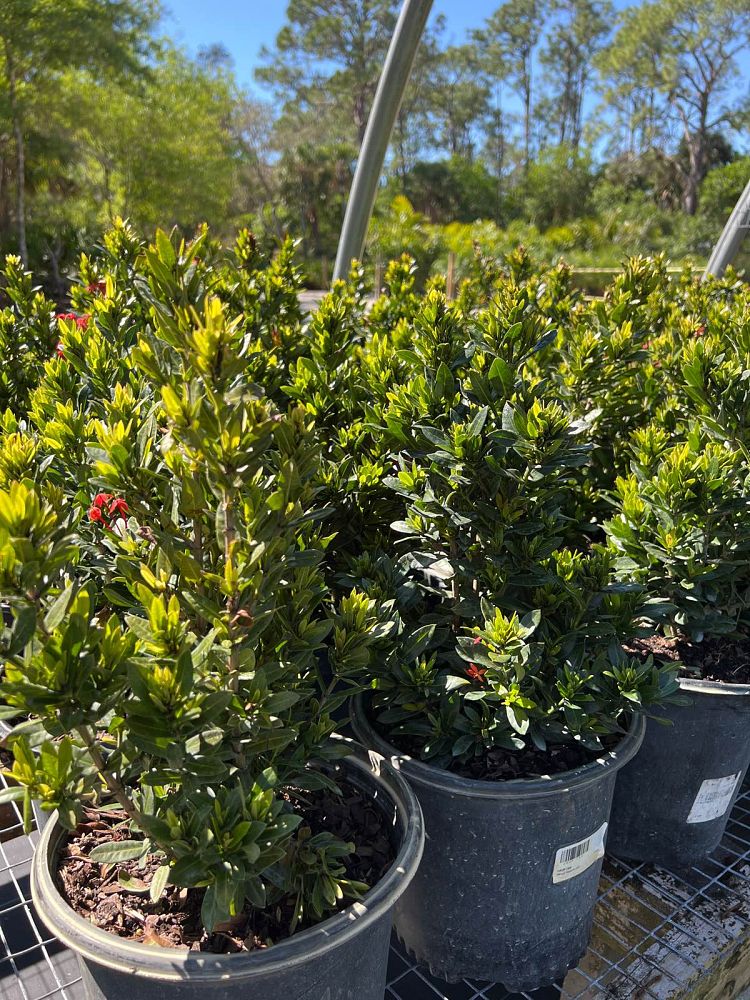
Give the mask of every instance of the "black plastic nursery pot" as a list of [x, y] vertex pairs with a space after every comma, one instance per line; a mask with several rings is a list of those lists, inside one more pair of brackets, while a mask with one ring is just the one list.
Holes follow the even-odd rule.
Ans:
[[435, 975], [452, 982], [465, 978], [498, 981], [511, 991], [529, 991], [552, 983], [578, 962], [586, 950], [590, 935], [616, 772], [635, 755], [643, 738], [644, 722], [637, 716], [617, 748], [591, 764], [550, 778], [491, 782], [463, 778], [401, 754], [374, 731], [367, 717], [365, 700], [358, 699], [353, 708], [353, 727], [359, 740], [390, 760], [411, 783], [423, 808], [426, 836], [424, 856], [417, 875], [396, 904], [394, 921], [397, 933], [408, 950]]
[[73, 911], [61, 896], [56, 883], [56, 861], [66, 834], [56, 820], [46, 825], [34, 857], [31, 874], [32, 898], [41, 918], [52, 933], [78, 954], [87, 1000], [237, 1000], [238, 996], [262, 1000], [383, 1000], [393, 906], [410, 883], [418, 867], [425, 841], [420, 806], [406, 782], [377, 755], [356, 754], [345, 759], [340, 765], [346, 780], [372, 795], [391, 821], [397, 856], [387, 873], [363, 900], [319, 924], [265, 950], [228, 955], [220, 955], [147, 945], [117, 937], [96, 927]]
[[718, 846], [750, 762], [750, 685], [716, 683], [700, 680], [680, 679], [681, 693], [691, 700], [689, 704], [664, 706], [652, 713], [666, 721], [668, 725], [649, 719], [643, 744], [639, 753], [618, 775], [613, 805], [608, 844], [609, 852], [624, 858], [672, 867], [688, 866], [703, 858]]

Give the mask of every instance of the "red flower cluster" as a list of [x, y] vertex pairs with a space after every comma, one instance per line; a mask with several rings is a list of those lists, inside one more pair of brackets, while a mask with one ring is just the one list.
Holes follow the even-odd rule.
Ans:
[[89, 520], [95, 523], [100, 523], [106, 528], [110, 528], [112, 523], [119, 519], [126, 519], [129, 509], [128, 505], [123, 498], [114, 498], [112, 494], [100, 493], [95, 496], [88, 512]]
[[466, 670], [466, 674], [473, 680], [484, 683], [484, 680], [486, 672], [486, 668], [477, 667], [474, 663], [470, 663], [470, 665]]
[[[74, 321], [77, 327], [85, 330], [88, 326], [90, 318], [90, 314], [85, 314], [79, 315], [70, 311], [70, 313], [63, 313], [55, 314], [56, 320], [70, 321]], [[57, 343], [56, 352], [57, 357], [61, 358], [65, 358], [64, 349], [64, 345], [61, 341]]]
[[88, 285], [86, 289], [88, 293], [95, 294], [102, 294], [102, 295], [106, 293], [106, 281], [98, 281]]
[[88, 325], [91, 316], [88, 314], [79, 315], [71, 312], [72, 313], [64, 313], [56, 314], [55, 318], [59, 320], [70, 321], [74, 321], [79, 328], [85, 329]]
[[705, 325], [701, 325], [696, 328], [695, 332], [695, 336], [698, 337], [703, 336], [705, 333], [706, 329]]

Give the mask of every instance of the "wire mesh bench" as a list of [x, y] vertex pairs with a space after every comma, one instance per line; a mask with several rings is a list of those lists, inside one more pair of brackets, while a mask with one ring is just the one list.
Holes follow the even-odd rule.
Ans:
[[[732, 1000], [750, 986], [750, 782], [735, 806], [724, 840], [714, 854], [695, 868], [674, 872], [643, 865], [631, 866], [613, 858], [605, 859], [591, 947], [578, 968], [570, 972], [563, 983], [523, 996], [528, 1000], [661, 1000], [692, 997], [702, 1000]], [[26, 837], [16, 805], [0, 806], [0, 999], [8, 1000], [83, 1000], [76, 957], [51, 937], [36, 916], [30, 901], [29, 870], [36, 832]], [[512, 996], [499, 984], [470, 982], [448, 985], [417, 968], [394, 939], [391, 949], [385, 1000], [507, 1000]]]

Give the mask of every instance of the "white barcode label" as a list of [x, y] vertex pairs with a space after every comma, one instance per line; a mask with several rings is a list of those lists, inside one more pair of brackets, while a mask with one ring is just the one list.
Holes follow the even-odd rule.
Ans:
[[556, 853], [553, 871], [553, 883], [559, 883], [579, 875], [604, 856], [604, 842], [608, 824], [605, 822], [599, 829], [582, 841], [560, 848]]
[[687, 819], [687, 824], [698, 824], [716, 819], [724, 815], [730, 807], [733, 796], [741, 777], [742, 771], [722, 778], [704, 780], [694, 801]]

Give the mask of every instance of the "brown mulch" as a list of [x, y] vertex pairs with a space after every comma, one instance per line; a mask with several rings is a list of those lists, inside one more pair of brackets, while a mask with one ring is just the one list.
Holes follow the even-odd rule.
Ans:
[[[466, 762], [453, 760], [446, 769], [452, 774], [475, 780], [494, 781], [504, 781], [516, 779], [535, 779], [563, 773], [591, 763], [613, 749], [622, 740], [622, 734], [600, 736], [604, 749], [596, 751], [589, 750], [577, 744], [550, 745], [543, 751], [535, 747], [519, 749], [492, 748]], [[390, 732], [383, 726], [375, 725], [376, 730], [390, 743], [402, 752], [410, 755], [416, 760], [420, 760], [421, 744], [412, 737], [406, 737]]]
[[644, 658], [651, 653], [656, 661], [682, 663], [681, 676], [731, 684], [750, 684], [750, 637], [727, 636], [709, 637], [698, 644], [682, 637], [669, 638], [661, 636], [653, 636], [648, 638], [633, 640], [627, 646], [628, 650]]
[[[125, 814], [111, 813], [103, 814], [92, 811], [68, 840], [61, 858], [58, 876], [62, 893], [74, 910], [97, 926], [118, 936], [164, 947], [187, 947], [192, 950], [223, 954], [265, 948], [288, 937], [294, 899], [286, 899], [269, 911], [260, 912], [248, 906], [245, 911], [208, 934], [201, 925], [200, 910], [204, 890], [168, 886], [158, 903], [151, 902], [147, 889], [162, 859], [152, 854], [139, 861], [99, 864], [89, 860], [90, 851], [100, 843], [133, 838], [125, 825], [117, 826]], [[344, 861], [347, 878], [374, 886], [385, 874], [395, 857], [386, 818], [367, 795], [345, 782], [340, 782], [341, 796], [329, 791], [304, 793], [304, 802], [297, 796], [297, 808], [313, 834], [326, 831], [355, 846], [355, 853]], [[352, 899], [344, 899], [338, 908], [342, 910], [351, 904]], [[128, 888], [120, 884], [120, 876], [128, 876]], [[310, 925], [300, 922], [298, 931]]]
[[451, 772], [461, 776], [478, 780], [501, 781], [517, 779], [534, 779], [563, 773], [591, 763], [616, 745], [622, 737], [617, 735], [601, 739], [606, 750], [592, 751], [579, 746], [566, 744], [548, 747], [545, 751], [534, 748], [525, 748], [521, 750], [511, 750], [500, 748], [493, 748], [480, 757], [475, 758], [464, 764], [457, 764], [451, 768]]

